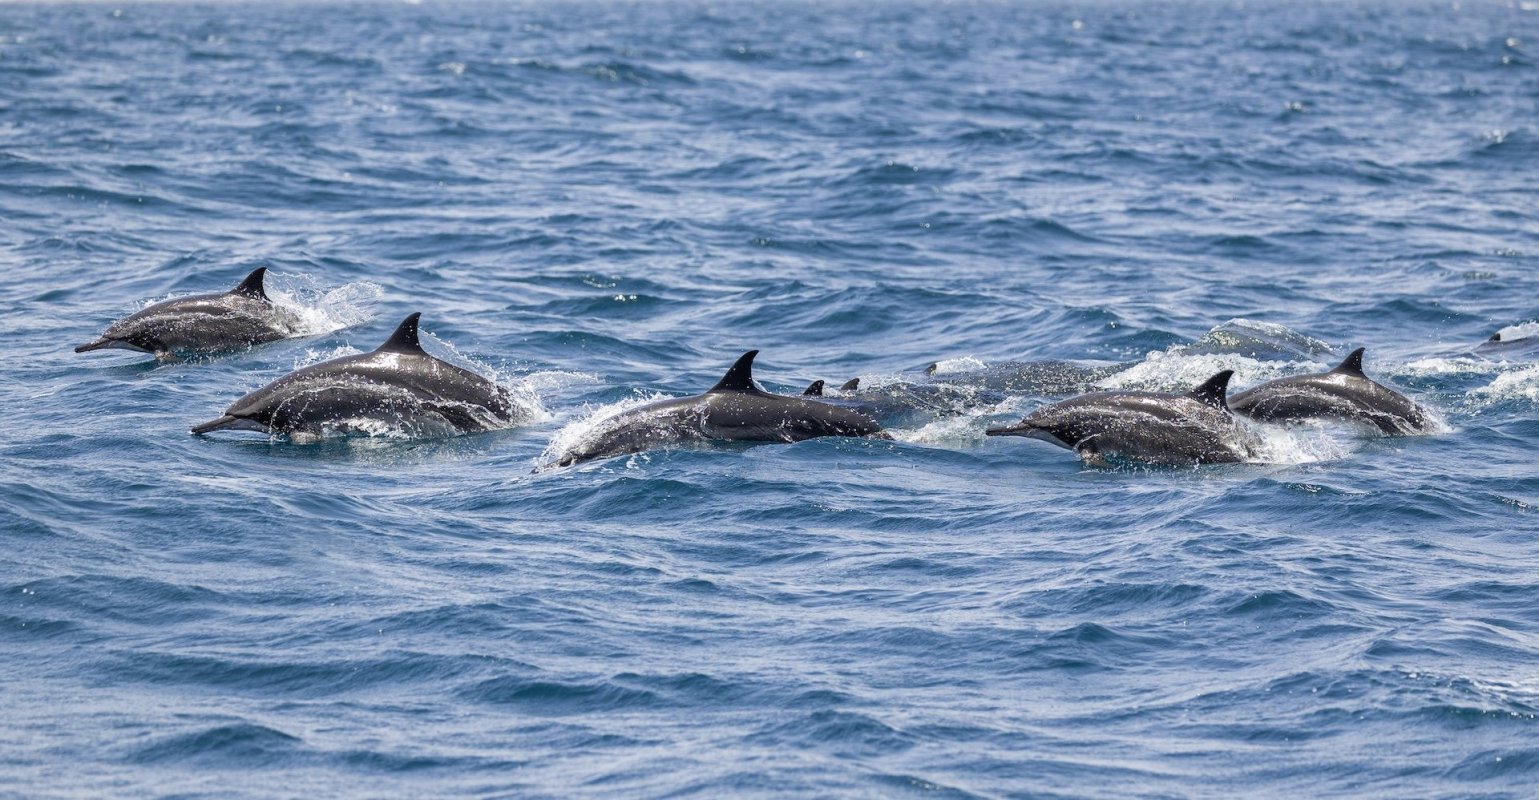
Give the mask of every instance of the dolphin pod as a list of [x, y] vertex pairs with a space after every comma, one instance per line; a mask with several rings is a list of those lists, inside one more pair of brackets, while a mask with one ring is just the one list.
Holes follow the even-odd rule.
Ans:
[[[1117, 460], [1167, 465], [1241, 462], [1253, 459], [1258, 439], [1236, 419], [1288, 424], [1312, 420], [1343, 420], [1392, 436], [1424, 433], [1434, 428], [1433, 417], [1409, 398], [1367, 377], [1363, 370], [1364, 348], [1357, 348], [1331, 371], [1280, 378], [1229, 395], [1230, 369], [1219, 372], [1187, 394], [1131, 391], [1093, 391], [1041, 406], [1015, 424], [987, 429], [986, 435], [1038, 438], [1074, 451], [1089, 464], [1104, 465]], [[817, 379], [799, 395], [770, 394], [754, 383], [752, 368], [757, 349], [741, 355], [716, 384], [702, 394], [653, 402], [606, 418], [536, 471], [690, 442], [794, 442], [829, 436], [892, 439], [882, 426], [916, 413], [943, 414], [1002, 401], [1007, 392], [1053, 395], [1085, 390], [1126, 364], [1091, 366], [1061, 361], [1014, 362], [925, 382], [888, 382], [866, 389], [857, 377], [840, 386], [837, 396], [825, 396], [826, 382]], [[420, 312], [409, 315], [385, 342], [369, 353], [339, 358], [296, 370], [234, 401], [220, 417], [192, 427], [194, 435], [224, 430], [252, 430], [303, 441], [333, 433], [377, 430], [380, 424], [403, 427], [412, 435], [448, 435], [486, 431], [527, 422], [534, 415], [514, 402], [506, 388], [485, 377], [431, 356], [419, 341]], [[158, 358], [232, 351], [293, 336], [295, 318], [266, 297], [263, 267], [255, 269], [232, 291], [164, 300], [112, 323], [99, 339], [75, 348], [76, 353], [117, 347], [150, 353]]]

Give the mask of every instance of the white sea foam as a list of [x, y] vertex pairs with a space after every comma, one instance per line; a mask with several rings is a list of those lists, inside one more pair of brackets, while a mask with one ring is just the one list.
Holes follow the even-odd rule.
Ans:
[[917, 428], [887, 428], [886, 432], [895, 439], [908, 443], [948, 447], [969, 447], [981, 445], [986, 438], [984, 431], [988, 426], [979, 424], [980, 419], [1004, 414], [1021, 415], [1038, 404], [1028, 402], [1026, 397], [1012, 396], [993, 406], [969, 408], [958, 414], [936, 418]]
[[987, 368], [987, 362], [970, 355], [937, 361], [931, 374], [937, 376], [956, 373], [961, 373], [982, 370]]
[[1135, 390], [1186, 393], [1222, 370], [1232, 369], [1235, 373], [1231, 381], [1231, 391], [1237, 391], [1255, 384], [1282, 377], [1315, 371], [1315, 365], [1283, 361], [1264, 361], [1232, 354], [1209, 354], [1193, 355], [1164, 351], [1151, 351], [1142, 362], [1100, 380], [1095, 385], [1104, 390]]
[[290, 323], [294, 336], [313, 336], [336, 332], [368, 322], [375, 317], [377, 306], [384, 293], [380, 285], [367, 281], [359, 281], [328, 288], [319, 279], [304, 273], [285, 274], [279, 275], [269, 272], [265, 284], [265, 290], [275, 305], [292, 316]]
[[1309, 423], [1289, 426], [1264, 424], [1238, 419], [1239, 426], [1252, 443], [1252, 462], [1270, 464], [1304, 464], [1345, 458], [1353, 451], [1358, 440], [1358, 431], [1351, 425], [1328, 423]]
[[1494, 366], [1500, 366], [1503, 362], [1493, 362], [1466, 356], [1457, 356], [1453, 357], [1430, 357], [1410, 362], [1395, 370], [1396, 374], [1414, 377], [1422, 377], [1484, 373], [1492, 372]]
[[1499, 374], [1489, 385], [1469, 390], [1470, 397], [1485, 404], [1510, 400], [1526, 400], [1530, 402], [1539, 402], [1539, 364]]

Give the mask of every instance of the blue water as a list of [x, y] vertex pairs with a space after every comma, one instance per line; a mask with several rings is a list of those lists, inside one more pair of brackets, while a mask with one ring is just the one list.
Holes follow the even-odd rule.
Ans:
[[[7, 796], [1532, 797], [1539, 782], [1539, 346], [1477, 350], [1492, 333], [1539, 334], [1539, 12], [1533, 3], [681, 3], [0, 5], [0, 310], [8, 358], [0, 388], [0, 793]], [[1184, 391], [1222, 367], [1236, 369], [1235, 387], [1330, 366], [1356, 345], [1368, 347], [1367, 370], [1437, 412], [1438, 433], [1392, 440], [1329, 426], [1269, 432], [1266, 463], [1187, 469], [1092, 468], [1044, 442], [982, 436], [1053, 397], [1028, 394], [906, 421], [893, 440], [665, 450], [532, 474], [554, 446], [641, 399], [701, 392], [745, 349], [761, 349], [757, 377], [776, 391], [859, 376], [872, 386], [1036, 358], [1136, 363], [1102, 385]], [[429, 350], [497, 377], [536, 412], [539, 422], [489, 434], [419, 441], [384, 432], [312, 444], [187, 433], [244, 393], [302, 364], [375, 347], [406, 313], [421, 310]], [[307, 315], [309, 335], [222, 358], [160, 363], [128, 352], [72, 354], [114, 319], [161, 298], [227, 289], [262, 264], [282, 301]]]

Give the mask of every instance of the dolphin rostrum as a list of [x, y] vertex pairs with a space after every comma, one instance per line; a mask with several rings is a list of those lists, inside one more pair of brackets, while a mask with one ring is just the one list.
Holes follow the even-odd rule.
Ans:
[[192, 433], [202, 434], [217, 430], [251, 430], [314, 439], [329, 433], [377, 429], [382, 424], [417, 435], [452, 434], [492, 430], [522, 421], [529, 413], [515, 404], [506, 389], [487, 378], [429, 355], [420, 345], [418, 331], [420, 312], [409, 315], [386, 342], [372, 352], [334, 359], [297, 370], [235, 401], [220, 418], [194, 426]]
[[554, 466], [567, 466], [585, 461], [632, 453], [680, 442], [715, 440], [789, 443], [825, 436], [890, 438], [875, 420], [856, 410], [842, 408], [801, 395], [795, 396], [766, 393], [754, 384], [751, 365], [759, 350], [743, 353], [716, 385], [704, 394], [660, 401], [631, 409], [602, 421], [594, 432], [556, 458]]
[[75, 348], [76, 353], [112, 348], [135, 350], [154, 354], [157, 358], [231, 351], [293, 336], [298, 321], [294, 316], [272, 303], [264, 291], [263, 282], [267, 267], [259, 267], [251, 272], [241, 284], [229, 292], [189, 296], [156, 303], [111, 324], [99, 339]]
[[1363, 371], [1364, 348], [1357, 348], [1330, 372], [1287, 377], [1267, 382], [1234, 395], [1228, 401], [1233, 411], [1259, 421], [1284, 423], [1320, 418], [1330, 418], [1371, 425], [1386, 435], [1402, 435], [1425, 432], [1433, 426], [1426, 412], [1405, 396], [1368, 378]]
[[1137, 391], [1098, 392], [1081, 395], [1036, 409], [1017, 424], [985, 431], [989, 436], [1020, 436], [1039, 438], [1078, 452], [1085, 461], [1104, 465], [1108, 458], [1172, 465], [1182, 464], [1242, 462], [1250, 457], [1253, 448], [1226, 405], [1225, 394], [1233, 370], [1223, 370], [1186, 395]]

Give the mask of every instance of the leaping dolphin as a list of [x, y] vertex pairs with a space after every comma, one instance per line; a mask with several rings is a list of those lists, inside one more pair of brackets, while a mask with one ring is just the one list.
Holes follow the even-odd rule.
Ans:
[[238, 399], [220, 418], [192, 427], [194, 435], [219, 430], [250, 430], [312, 439], [330, 433], [375, 429], [382, 423], [415, 435], [468, 433], [501, 428], [521, 421], [530, 414], [515, 404], [505, 388], [484, 377], [429, 355], [420, 345], [418, 331], [420, 312], [409, 315], [383, 345], [369, 353], [339, 358], [300, 369]]
[[1403, 395], [1368, 378], [1363, 371], [1364, 348], [1357, 348], [1330, 372], [1289, 377], [1270, 381], [1236, 394], [1229, 399], [1229, 405], [1235, 412], [1260, 421], [1285, 423], [1320, 418], [1330, 418], [1370, 425], [1387, 435], [1402, 435], [1427, 432], [1433, 424], [1425, 411]]
[[890, 438], [876, 421], [860, 412], [804, 397], [765, 393], [754, 384], [751, 365], [759, 350], [745, 352], [715, 385], [704, 394], [661, 401], [626, 411], [601, 422], [597, 431], [556, 458], [554, 465], [558, 467], [689, 441], [715, 440], [789, 443], [825, 436]]
[[251, 272], [241, 284], [228, 292], [190, 296], [159, 302], [112, 323], [98, 340], [74, 348], [77, 353], [110, 348], [126, 349], [150, 353], [161, 359], [179, 354], [190, 355], [230, 351], [277, 340], [293, 335], [297, 321], [287, 312], [273, 304], [264, 291], [263, 281], [267, 267], [259, 267]]
[[1105, 464], [1108, 457], [1166, 465], [1239, 462], [1251, 457], [1252, 445], [1226, 406], [1225, 393], [1233, 370], [1223, 370], [1186, 395], [1138, 391], [1089, 393], [1038, 408], [1015, 425], [986, 430], [988, 436], [1022, 436], [1042, 439], [1077, 452], [1086, 462]]

